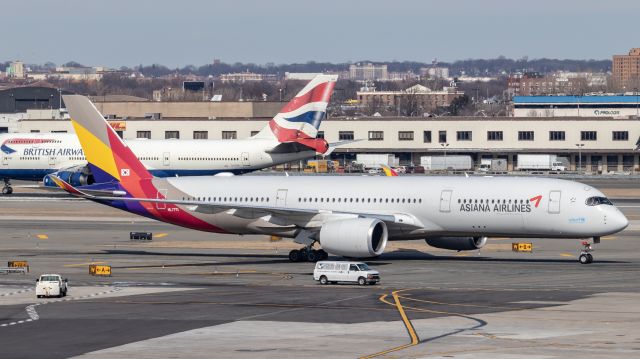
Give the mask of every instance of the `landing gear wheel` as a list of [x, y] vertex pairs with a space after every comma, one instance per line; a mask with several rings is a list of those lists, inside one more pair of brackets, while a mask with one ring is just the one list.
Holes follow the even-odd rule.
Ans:
[[292, 262], [298, 262], [300, 261], [302, 257], [302, 253], [298, 250], [293, 250], [289, 252], [289, 260]]
[[579, 256], [579, 262], [582, 264], [589, 264], [593, 262], [593, 257], [591, 254], [587, 253], [584, 253]]
[[319, 280], [320, 284], [325, 285], [329, 284], [328, 283], [328, 280], [326, 276], [321, 276]]
[[2, 192], [3, 195], [9, 195], [13, 193], [13, 191], [12, 187], [3, 187]]
[[363, 277], [359, 277], [358, 280], [358, 284], [361, 286], [363, 286], [367, 284], [366, 279]]
[[319, 259], [319, 255], [316, 250], [308, 250], [306, 254], [306, 258], [308, 262], [317, 262]]

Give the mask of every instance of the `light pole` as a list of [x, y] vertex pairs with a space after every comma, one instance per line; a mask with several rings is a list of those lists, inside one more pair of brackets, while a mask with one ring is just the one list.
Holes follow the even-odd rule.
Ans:
[[578, 147], [579, 157], [579, 164], [578, 173], [581, 174], [582, 170], [582, 161], [581, 150], [584, 145], [583, 143], [579, 143], [575, 145]]
[[638, 88], [636, 88], [638, 87], [634, 88], [636, 99], [636, 116], [639, 116], [638, 98], [639, 94], [638, 93]]
[[440, 143], [444, 150], [444, 168], [447, 172], [448, 171], [447, 162], [447, 148], [449, 145], [449, 143]]

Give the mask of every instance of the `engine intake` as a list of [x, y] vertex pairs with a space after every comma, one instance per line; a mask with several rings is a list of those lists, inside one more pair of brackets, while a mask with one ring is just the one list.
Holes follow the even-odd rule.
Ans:
[[482, 237], [434, 237], [425, 239], [426, 243], [431, 246], [436, 248], [461, 251], [480, 249], [487, 243], [487, 237]]
[[356, 218], [358, 219], [339, 220], [326, 223], [321, 227], [319, 240], [322, 247], [325, 251], [333, 254], [347, 257], [362, 258], [374, 257], [382, 254], [386, 246], [388, 238], [388, 232], [386, 224], [382, 220], [371, 218]]

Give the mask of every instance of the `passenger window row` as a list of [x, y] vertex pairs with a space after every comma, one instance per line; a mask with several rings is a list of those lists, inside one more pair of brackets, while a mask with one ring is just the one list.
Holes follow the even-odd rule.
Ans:
[[521, 204], [530, 203], [529, 199], [494, 199], [488, 200], [490, 199], [458, 199], [458, 203], [468, 203], [491, 204], [512, 204], [510, 203], [517, 204]]
[[269, 202], [270, 199], [267, 197], [182, 197], [183, 202], [184, 201], [210, 202], [249, 202], [256, 203], [265, 202]]
[[422, 203], [422, 199], [410, 198], [367, 198], [335, 197], [299, 197], [297, 202], [307, 203], [305, 202], [322, 203], [386, 203]]
[[138, 160], [145, 161], [149, 161], [153, 160], [157, 161], [160, 159], [157, 157], [138, 157]]
[[221, 158], [201, 157], [179, 157], [178, 160], [185, 161], [238, 161], [241, 159], [237, 158]]

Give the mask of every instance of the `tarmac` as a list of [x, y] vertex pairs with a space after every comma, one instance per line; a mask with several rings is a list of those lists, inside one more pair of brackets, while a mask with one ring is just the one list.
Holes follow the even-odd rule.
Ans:
[[[577, 261], [580, 240], [532, 239], [533, 253], [511, 252], [511, 238], [493, 238], [482, 250], [457, 253], [428, 247], [423, 241], [392, 242], [383, 256], [366, 262], [381, 272], [382, 282], [374, 286], [335, 285], [321, 286], [312, 280], [313, 263], [290, 263], [287, 258], [288, 250], [300, 247], [289, 240], [272, 241], [266, 236], [235, 236], [204, 233], [167, 225], [82, 200], [47, 194], [34, 195], [31, 189], [18, 190], [18, 196], [0, 197], [0, 261], [27, 260], [30, 273], [0, 275], [0, 341], [3, 358], [115, 358], [226, 357], [447, 358], [590, 358], [635, 357], [640, 356], [640, 240], [640, 185], [626, 178], [589, 181], [609, 195], [630, 220], [630, 226], [622, 232], [605, 238], [594, 248], [595, 263], [581, 266]], [[35, 280], [42, 273], [58, 273], [69, 279], [70, 295], [64, 298], [36, 299]], [[89, 275], [89, 264], [111, 264], [112, 277], [96, 277]], [[155, 238], [149, 242], [129, 241], [130, 231], [151, 231]]]

